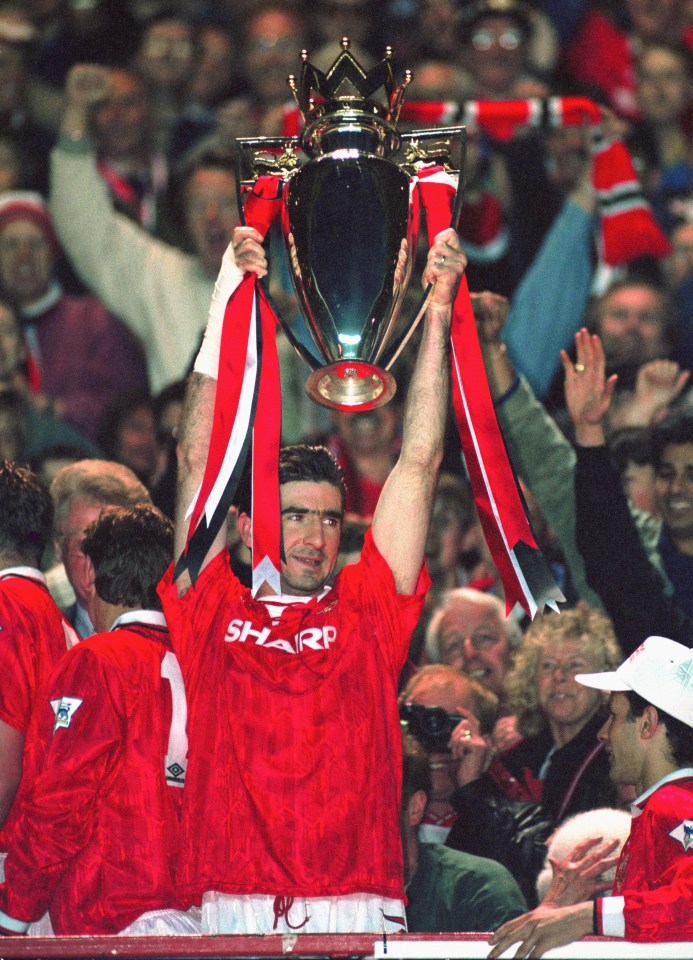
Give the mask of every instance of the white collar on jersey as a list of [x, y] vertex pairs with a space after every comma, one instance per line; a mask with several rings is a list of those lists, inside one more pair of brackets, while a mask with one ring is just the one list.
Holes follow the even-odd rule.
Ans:
[[164, 615], [161, 611], [149, 610], [142, 610], [127, 611], [116, 618], [108, 630], [113, 630], [120, 626], [127, 626], [133, 624], [146, 625], [166, 628], [166, 623]]
[[675, 780], [693, 777], [693, 768], [681, 768], [666, 775], [633, 801], [631, 805], [631, 813], [634, 817], [639, 816], [642, 812], [642, 807], [647, 799], [658, 789], [664, 785]]
[[17, 576], [34, 580], [46, 586], [47, 582], [43, 573], [39, 570], [35, 568], [27, 566], [16, 566], [5, 568], [0, 571], [0, 578]]

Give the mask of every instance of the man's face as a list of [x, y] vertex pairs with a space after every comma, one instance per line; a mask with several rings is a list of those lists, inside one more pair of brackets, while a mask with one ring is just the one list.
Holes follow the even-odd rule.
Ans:
[[683, 58], [668, 49], [654, 46], [643, 53], [638, 66], [638, 98], [641, 109], [648, 122], [675, 122], [682, 114], [690, 101], [691, 83]]
[[522, 31], [513, 18], [501, 16], [493, 16], [482, 19], [474, 28], [468, 46], [468, 64], [475, 80], [485, 95], [510, 95], [514, 84], [522, 74], [525, 58], [525, 43]]
[[86, 609], [90, 601], [91, 593], [88, 586], [88, 568], [89, 562], [82, 550], [85, 529], [97, 519], [104, 505], [90, 500], [80, 500], [75, 498], [69, 510], [62, 530], [56, 543], [56, 547], [65, 567], [66, 573], [80, 605]]
[[291, 481], [281, 485], [280, 492], [281, 503], [283, 554], [281, 577], [282, 593], [299, 596], [310, 596], [318, 593], [329, 579], [336, 564], [341, 534], [342, 516], [342, 503], [339, 488], [327, 482]]
[[193, 67], [194, 47], [191, 27], [184, 21], [176, 19], [154, 23], [146, 32], [137, 58], [140, 69], [149, 82], [158, 87], [178, 89], [187, 81]]
[[54, 262], [49, 240], [44, 231], [32, 221], [19, 219], [8, 223], [0, 234], [0, 282], [7, 296], [21, 305], [32, 303], [41, 298], [47, 291], [51, 281]]
[[188, 183], [185, 196], [185, 209], [187, 225], [195, 250], [203, 266], [209, 274], [216, 275], [220, 267], [223, 255], [231, 239], [232, 233], [239, 220], [237, 204], [235, 179], [231, 173], [222, 169], [208, 168], [195, 172]]
[[482, 601], [478, 603], [460, 599], [445, 614], [441, 623], [439, 642], [442, 662], [464, 671], [500, 697], [503, 693], [503, 680], [510, 663], [510, 648], [498, 610]]
[[660, 462], [656, 470], [655, 485], [655, 493], [660, 512], [665, 528], [675, 543], [693, 539], [693, 443], [667, 445], [663, 451]]
[[111, 93], [106, 101], [98, 105], [93, 111], [93, 122], [99, 145], [100, 151], [108, 157], [116, 158], [143, 148], [146, 134], [146, 110], [144, 92], [141, 82], [129, 71], [113, 70], [110, 76]]
[[665, 40], [675, 25], [679, 14], [680, 0], [625, 0], [625, 6], [636, 33], [642, 40]]
[[629, 702], [624, 693], [616, 692], [610, 694], [608, 710], [608, 718], [598, 734], [599, 739], [605, 744], [605, 751], [609, 757], [610, 767], [609, 777], [615, 784], [630, 785], [640, 783], [642, 760], [640, 754], [639, 726], [636, 718], [630, 718]]
[[562, 744], [576, 735], [594, 714], [601, 704], [601, 695], [599, 691], [575, 682], [575, 674], [590, 672], [597, 667], [585, 644], [574, 641], [549, 642], [545, 646], [537, 666], [537, 684], [539, 705], [548, 719], [550, 727], [558, 743]]
[[620, 289], [606, 296], [601, 308], [598, 333], [601, 337], [607, 359], [612, 361], [641, 363], [664, 356], [665, 351], [664, 332], [664, 312], [662, 298], [658, 292], [648, 287], [635, 286]]
[[249, 23], [243, 47], [246, 70], [258, 95], [265, 105], [280, 104], [288, 98], [287, 76], [297, 74], [300, 61], [300, 54], [304, 41], [300, 20], [290, 11], [269, 10], [261, 12]]

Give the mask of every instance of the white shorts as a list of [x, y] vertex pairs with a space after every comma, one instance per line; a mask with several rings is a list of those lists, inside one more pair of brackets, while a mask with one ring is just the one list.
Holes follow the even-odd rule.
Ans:
[[198, 907], [192, 907], [186, 912], [173, 909], [161, 909], [146, 912], [139, 917], [125, 928], [119, 932], [119, 936], [155, 936], [197, 935], [201, 934], [200, 911]]
[[323, 898], [277, 897], [270, 895], [231, 895], [209, 890], [202, 898], [202, 932], [206, 934], [337, 933], [406, 933], [406, 921], [403, 901], [366, 894], [356, 894]]

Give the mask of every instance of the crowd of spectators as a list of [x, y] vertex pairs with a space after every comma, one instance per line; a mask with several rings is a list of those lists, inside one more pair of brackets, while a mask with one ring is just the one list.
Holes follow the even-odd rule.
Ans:
[[[100, 595], [83, 542], [104, 507], [150, 510], [166, 550], [175, 507], [176, 443], [185, 382], [199, 348], [217, 273], [238, 218], [235, 138], [292, 134], [297, 115], [286, 80], [299, 69], [302, 48], [323, 71], [334, 61], [344, 35], [364, 67], [376, 64], [391, 44], [399, 77], [413, 71], [406, 99], [426, 103], [441, 122], [468, 116], [469, 102], [585, 97], [599, 107], [601, 124], [515, 128], [509, 138], [468, 122], [465, 198], [459, 226], [483, 359], [501, 430], [539, 542], [567, 601], [560, 614], [542, 612], [532, 624], [518, 607], [506, 614], [502, 583], [482, 533], [457, 435], [449, 428], [425, 552], [432, 583], [399, 685], [406, 738], [402, 833], [411, 930], [487, 930], [538, 904], [537, 882], [553, 832], [569, 818], [595, 809], [628, 810], [633, 794], [610, 783], [600, 730], [607, 716], [604, 692], [577, 685], [575, 674], [612, 670], [654, 633], [693, 648], [693, 155], [693, 5], [685, 0], [284, 0], [0, 0], [0, 460], [29, 465], [52, 494], [55, 516], [40, 560], [31, 557], [65, 616], [51, 625], [88, 638], [96, 629], [89, 616]], [[357, 553], [401, 447], [403, 402], [411, 369], [406, 350], [394, 369], [399, 394], [388, 405], [364, 412], [327, 413], [304, 394], [308, 369], [278, 330], [284, 443], [324, 443], [338, 462], [348, 485], [341, 566]], [[592, 180], [597, 143], [625, 143], [643, 194], [665, 241], [658, 252], [613, 262], [603, 256], [603, 212]], [[30, 708], [20, 722], [8, 709], [0, 679], [0, 756], [11, 740], [15, 780], [1, 778], [6, 839]], [[268, 237], [270, 293], [281, 315], [298, 311], [278, 236]], [[231, 529], [228, 554], [234, 572], [247, 583], [250, 555]], [[595, 874], [590, 896], [608, 888]]]

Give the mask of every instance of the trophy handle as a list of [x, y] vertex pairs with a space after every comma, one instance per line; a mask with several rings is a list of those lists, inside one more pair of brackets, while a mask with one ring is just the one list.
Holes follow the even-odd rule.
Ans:
[[259, 283], [275, 315], [279, 321], [282, 331], [294, 349], [309, 367], [314, 372], [324, 365], [324, 361], [311, 353], [304, 343], [294, 334], [289, 324], [282, 321], [279, 312], [270, 295], [267, 282], [264, 278], [260, 278]]
[[[385, 370], [389, 370], [409, 340], [424, 314], [433, 284], [429, 284], [425, 290], [418, 304], [414, 320], [403, 332], [395, 343], [391, 345], [382, 358], [382, 365]], [[463, 200], [465, 183], [463, 173], [466, 168], [466, 138], [463, 136], [461, 145], [462, 157], [450, 225], [456, 229], [460, 218]]]
[[[254, 169], [255, 151], [261, 147], [280, 148], [285, 151], [289, 148], [298, 145], [298, 138], [277, 137], [279, 138], [237, 138], [237, 148], [235, 161], [236, 173], [236, 188], [237, 204], [241, 226], [246, 226], [243, 188], [251, 185], [255, 180], [244, 177], [243, 162], [250, 162], [253, 167], [253, 172], [257, 177], [258, 171]], [[259, 283], [267, 300], [280, 323], [281, 328], [291, 345], [312, 371], [316, 370], [322, 365], [322, 361], [316, 355], [312, 354], [303, 342], [295, 336], [289, 325], [281, 321], [279, 313], [270, 294], [267, 281], [263, 278], [259, 278]], [[285, 167], [278, 165], [275, 171], [283, 174], [287, 172]]]

